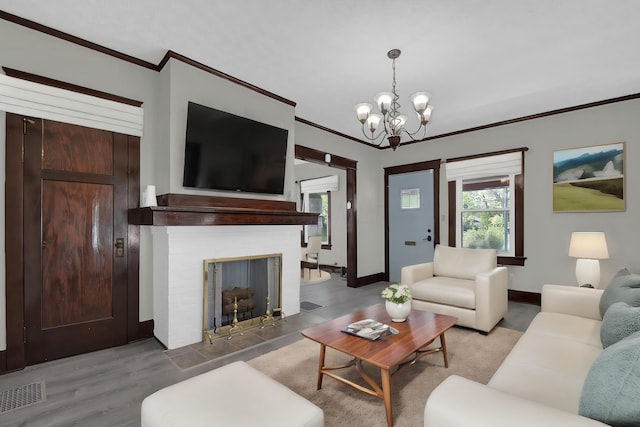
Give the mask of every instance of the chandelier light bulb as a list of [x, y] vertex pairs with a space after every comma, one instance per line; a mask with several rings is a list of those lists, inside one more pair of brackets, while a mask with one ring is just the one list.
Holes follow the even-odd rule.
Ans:
[[389, 122], [389, 124], [391, 128], [392, 135], [399, 135], [404, 129], [404, 128], [407, 118], [405, 115], [399, 115], [398, 117], [394, 118], [392, 118]]
[[372, 105], [367, 103], [360, 103], [355, 106], [354, 109], [356, 112], [358, 120], [363, 124], [364, 124], [368, 117], [372, 109]]
[[430, 120], [432, 112], [434, 108], [432, 105], [428, 105], [427, 107], [422, 114], [419, 114], [420, 121], [422, 125], [427, 125]]
[[384, 115], [388, 114], [391, 108], [391, 105], [393, 101], [393, 94], [390, 92], [382, 92], [377, 94], [374, 98], [380, 112]]
[[425, 111], [428, 105], [430, 96], [429, 92], [417, 92], [409, 98], [412, 103], [414, 108], [416, 112], [420, 115]]
[[370, 114], [366, 120], [365, 126], [368, 128], [371, 134], [374, 134], [380, 123], [383, 119], [383, 116], [379, 114], [375, 113], [374, 114]]

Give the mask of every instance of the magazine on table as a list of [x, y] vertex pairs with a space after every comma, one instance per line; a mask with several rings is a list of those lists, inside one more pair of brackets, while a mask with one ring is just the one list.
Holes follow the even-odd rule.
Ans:
[[342, 329], [342, 332], [364, 338], [371, 341], [375, 341], [385, 336], [397, 334], [398, 330], [388, 325], [372, 319], [365, 319], [349, 324], [346, 328]]

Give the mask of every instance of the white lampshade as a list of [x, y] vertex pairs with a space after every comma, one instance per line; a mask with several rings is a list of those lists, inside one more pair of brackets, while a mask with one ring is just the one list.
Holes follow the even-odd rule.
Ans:
[[571, 238], [569, 252], [569, 257], [593, 259], [608, 259], [609, 257], [605, 234], [602, 232], [573, 232]]
[[374, 98], [380, 112], [385, 116], [390, 110], [394, 95], [390, 92], [382, 92], [377, 94]]
[[355, 104], [354, 109], [356, 112], [358, 120], [363, 124], [365, 124], [364, 123], [368, 117], [372, 109], [372, 105], [367, 103], [360, 103], [356, 105]]
[[415, 110], [420, 116], [427, 107], [429, 102], [430, 94], [427, 92], [418, 92], [412, 95], [409, 98], [412, 103]]
[[432, 112], [434, 107], [431, 105], [429, 105], [422, 114], [419, 115], [420, 120], [423, 125], [426, 125], [430, 120]]
[[373, 113], [375, 114], [370, 114], [366, 120], [365, 126], [369, 129], [369, 131], [373, 134], [376, 130], [383, 118], [381, 114]]
[[405, 115], [399, 115], [399, 116], [390, 120], [389, 122], [390, 128], [391, 126], [392, 135], [399, 135], [402, 131], [404, 128], [407, 118]]
[[608, 259], [609, 255], [604, 232], [573, 232], [571, 238], [569, 252], [569, 256], [577, 258], [576, 265], [576, 278], [580, 286], [587, 286], [598, 287], [600, 280], [600, 270], [599, 259]]

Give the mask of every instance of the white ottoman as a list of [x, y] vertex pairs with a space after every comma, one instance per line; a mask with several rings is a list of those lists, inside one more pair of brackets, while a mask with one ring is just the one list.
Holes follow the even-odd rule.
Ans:
[[324, 413], [319, 407], [242, 361], [238, 361], [162, 389], [145, 398], [142, 403], [141, 414], [141, 427], [168, 427], [229, 426], [320, 427], [324, 426]]

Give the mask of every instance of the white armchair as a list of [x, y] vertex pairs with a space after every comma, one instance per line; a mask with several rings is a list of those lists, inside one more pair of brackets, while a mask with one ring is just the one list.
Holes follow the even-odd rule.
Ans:
[[508, 272], [506, 267], [498, 267], [496, 250], [490, 249], [475, 249], [459, 248], [437, 245], [435, 249], [433, 262], [403, 267], [401, 271], [401, 283], [409, 285], [413, 297], [412, 308], [458, 317], [458, 325], [472, 328], [487, 334], [504, 317], [508, 308]]

